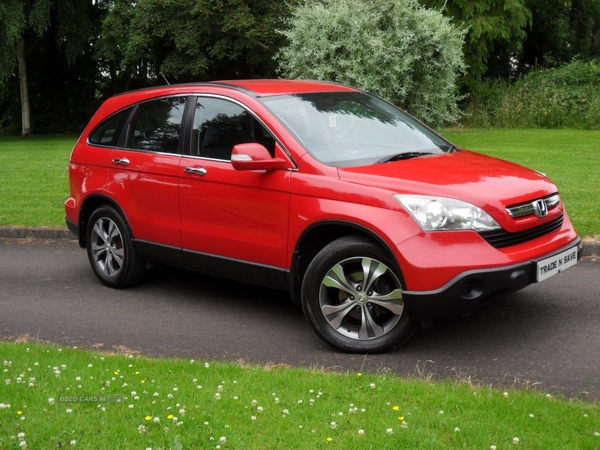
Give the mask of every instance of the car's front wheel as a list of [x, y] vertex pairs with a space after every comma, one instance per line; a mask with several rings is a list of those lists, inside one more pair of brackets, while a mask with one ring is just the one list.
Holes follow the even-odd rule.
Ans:
[[95, 210], [90, 217], [86, 232], [86, 242], [88, 258], [95, 274], [105, 285], [115, 288], [122, 288], [133, 285], [141, 280], [145, 273], [146, 266], [144, 261], [139, 256], [136, 250], [128, 227], [122, 216], [111, 206], [105, 205]]
[[359, 353], [369, 353], [386, 351], [400, 344], [408, 338], [415, 329], [415, 325], [406, 314], [402, 294], [402, 286], [398, 276], [392, 268], [393, 264], [382, 249], [370, 240], [359, 236], [347, 236], [334, 241], [322, 249], [315, 257], [308, 267], [302, 286], [302, 305], [306, 318], [320, 337], [335, 348], [345, 351]]

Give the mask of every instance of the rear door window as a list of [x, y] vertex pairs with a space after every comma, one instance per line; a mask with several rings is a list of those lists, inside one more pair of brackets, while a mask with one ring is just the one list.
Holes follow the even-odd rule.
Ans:
[[183, 97], [172, 97], [146, 102], [139, 105], [130, 126], [126, 147], [132, 149], [170, 153], [180, 153], [182, 147], [180, 141], [182, 124], [187, 98]]

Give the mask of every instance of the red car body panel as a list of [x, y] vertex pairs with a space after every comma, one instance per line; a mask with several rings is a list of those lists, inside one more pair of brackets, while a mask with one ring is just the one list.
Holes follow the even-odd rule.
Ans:
[[183, 157], [182, 166], [192, 165], [208, 169], [206, 176], [189, 175], [180, 170], [181, 176], [179, 189], [180, 195], [181, 230], [183, 247], [190, 250], [243, 260], [251, 260], [257, 263], [271, 266], [284, 267], [288, 266], [288, 242], [287, 238], [290, 196], [289, 189], [291, 173], [287, 171], [262, 172], [258, 171], [239, 172], [233, 169], [231, 164], [218, 161], [201, 161]]
[[[476, 271], [510, 270], [536, 261], [578, 243], [578, 236], [561, 202], [544, 217], [528, 216], [513, 219], [506, 208], [558, 193], [556, 186], [542, 174], [515, 164], [465, 150], [395, 162], [342, 168], [331, 167], [313, 158], [295, 136], [261, 101], [262, 97], [310, 92], [361, 92], [351, 87], [328, 83], [278, 80], [244, 80], [153, 88], [115, 96], [107, 100], [92, 118], [73, 150], [70, 167], [71, 196], [65, 204], [67, 221], [85, 246], [86, 205], [108, 200], [122, 211], [136, 241], [162, 246], [196, 255], [209, 256], [275, 269], [287, 275], [288, 288], [294, 290], [306, 262], [298, 262], [305, 237], [321, 227], [331, 233], [355, 230], [375, 239], [392, 254], [402, 275], [407, 300], [411, 293], [435, 293]], [[253, 113], [270, 131], [278, 142], [275, 157], [287, 160], [292, 169], [267, 171], [238, 171], [229, 162], [206, 159], [183, 154], [168, 154], [93, 145], [88, 141], [90, 133], [112, 114], [137, 103], [170, 96], [203, 96], [231, 99]], [[395, 198], [393, 194], [415, 194], [456, 198], [482, 208], [509, 233], [518, 233], [563, 219], [558, 229], [530, 240], [503, 248], [494, 248], [476, 231], [425, 231]], [[533, 280], [529, 279], [516, 285], [521, 288]], [[206, 172], [187, 172], [189, 168]], [[516, 268], [513, 277], [521, 276]], [[253, 277], [239, 274], [245, 280]]]

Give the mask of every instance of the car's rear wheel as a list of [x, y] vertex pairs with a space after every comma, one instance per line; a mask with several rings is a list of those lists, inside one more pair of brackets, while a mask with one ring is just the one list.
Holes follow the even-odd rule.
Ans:
[[124, 219], [113, 207], [105, 205], [95, 210], [90, 217], [86, 232], [86, 238], [88, 258], [95, 274], [106, 285], [115, 288], [122, 288], [130, 286], [140, 281], [144, 277], [146, 264], [139, 256], [135, 248], [130, 231]]
[[334, 241], [322, 249], [315, 257], [308, 267], [302, 286], [302, 305], [306, 318], [320, 337], [335, 348], [348, 352], [369, 353], [386, 351], [404, 342], [415, 329], [415, 325], [406, 314], [402, 297], [402, 287], [399, 277], [393, 270], [394, 265], [380, 247], [370, 240], [359, 236], [347, 236]]

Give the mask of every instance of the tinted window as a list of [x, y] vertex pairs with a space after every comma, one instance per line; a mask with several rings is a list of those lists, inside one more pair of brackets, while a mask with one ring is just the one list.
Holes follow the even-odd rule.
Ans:
[[253, 142], [261, 143], [268, 149], [271, 155], [275, 155], [275, 141], [269, 131], [250, 113], [239, 105], [229, 101], [215, 98], [197, 98], [192, 135], [192, 155], [223, 160], [230, 160], [232, 149], [235, 144]]
[[147, 102], [140, 104], [132, 121], [127, 144], [128, 148], [160, 152], [175, 153], [179, 151], [179, 141], [183, 116], [187, 99], [184, 97], [176, 97], [163, 99]]
[[116, 146], [124, 126], [125, 122], [129, 116], [132, 108], [128, 108], [110, 117], [97, 126], [90, 135], [89, 139], [89, 143], [108, 146]]

